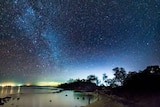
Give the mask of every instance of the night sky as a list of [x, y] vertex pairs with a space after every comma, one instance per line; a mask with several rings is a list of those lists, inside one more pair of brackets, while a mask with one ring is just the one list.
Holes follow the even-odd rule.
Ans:
[[100, 78], [102, 78], [102, 74], [106, 73], [110, 78], [113, 72], [112, 69], [116, 67], [123, 67], [127, 71], [136, 71], [145, 69], [149, 65], [160, 65], [160, 0], [0, 0], [0, 82], [9, 81], [13, 81], [23, 83], [29, 82], [34, 83], [41, 81], [46, 81], [65, 82], [71, 78], [85, 78], [89, 75], [94, 74]]

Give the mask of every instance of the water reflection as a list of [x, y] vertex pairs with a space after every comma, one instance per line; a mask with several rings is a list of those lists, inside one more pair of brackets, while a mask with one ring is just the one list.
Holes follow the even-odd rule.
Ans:
[[5, 91], [5, 95], [9, 94], [8, 93], [8, 87], [8, 86], [4, 88], [6, 88]]
[[10, 94], [13, 94], [13, 87], [10, 87]]
[[16, 87], [12, 86], [7, 86], [3, 87], [0, 87], [0, 97], [6, 97], [8, 95], [16, 94], [20, 93], [21, 89], [21, 87], [20, 86]]
[[17, 92], [19, 95], [21, 88], [21, 87], [19, 85]]
[[0, 87], [2, 88], [1, 91], [1, 96], [4, 92], [4, 87]]
[[[79, 93], [72, 91], [63, 91], [59, 92], [60, 89], [40, 87], [22, 87], [18, 86], [20, 87], [0, 87], [0, 98], [3, 98], [7, 96], [11, 96], [11, 100], [9, 102], [5, 103], [4, 107], [12, 107], [14, 104], [14, 106], [23, 107], [76, 107], [85, 106], [95, 101], [95, 100], [94, 96], [90, 94], [84, 93], [79, 92]], [[57, 92], [59, 93], [56, 93]]]
[[74, 94], [74, 98], [82, 102], [86, 102], [86, 104], [90, 104], [90, 103], [94, 102], [95, 98], [94, 99], [95, 96], [90, 93], [86, 93], [76, 92]]

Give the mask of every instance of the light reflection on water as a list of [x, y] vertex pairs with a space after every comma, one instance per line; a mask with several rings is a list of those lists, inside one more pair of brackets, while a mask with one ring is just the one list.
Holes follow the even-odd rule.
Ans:
[[10, 96], [12, 97], [10, 101], [4, 104], [3, 107], [11, 107], [15, 106], [22, 107], [79, 107], [88, 105], [88, 103], [91, 103], [95, 101], [95, 97], [94, 96], [90, 96], [85, 93], [76, 92], [72, 91], [63, 91], [59, 93], [55, 93], [58, 92], [59, 92], [60, 89], [56, 89], [52, 87], [35, 87], [37, 88], [29, 87], [0, 87], [0, 98], [7, 97], [5, 96]]
[[21, 87], [20, 86], [18, 87], [0, 87], [0, 98], [3, 97], [14, 94], [19, 94], [20, 92]]

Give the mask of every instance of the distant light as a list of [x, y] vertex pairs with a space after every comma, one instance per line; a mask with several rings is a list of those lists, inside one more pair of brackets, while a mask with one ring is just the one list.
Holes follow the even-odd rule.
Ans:
[[18, 86], [22, 86], [22, 84], [18, 84]]
[[40, 86], [57, 86], [61, 84], [58, 82], [38, 82], [37, 85]]
[[5, 87], [5, 85], [4, 84], [0, 84], [1, 87]]
[[29, 83], [24, 84], [27, 86], [31, 86], [31, 84]]
[[1, 87], [10, 86], [16, 86], [16, 84], [11, 82], [4, 82], [6, 83], [1, 83], [0, 85]]

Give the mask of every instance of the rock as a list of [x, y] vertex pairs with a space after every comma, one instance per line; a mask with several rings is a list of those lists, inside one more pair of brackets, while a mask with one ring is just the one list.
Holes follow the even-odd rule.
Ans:
[[4, 103], [0, 102], [0, 105], [4, 105]]
[[3, 98], [0, 98], [0, 105], [4, 105]]

